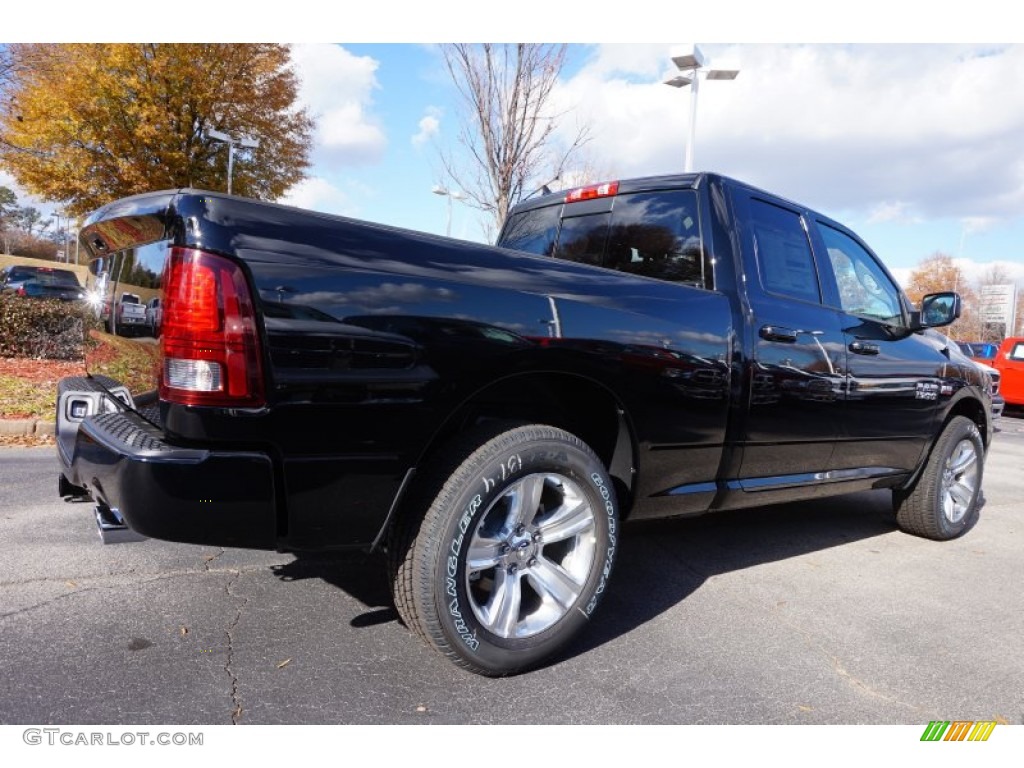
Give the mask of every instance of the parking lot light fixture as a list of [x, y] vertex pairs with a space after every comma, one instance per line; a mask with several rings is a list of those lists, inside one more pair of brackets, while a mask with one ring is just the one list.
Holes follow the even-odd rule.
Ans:
[[670, 58], [681, 74], [668, 75], [663, 83], [676, 88], [690, 86], [690, 118], [685, 160], [685, 172], [693, 172], [693, 163], [695, 140], [695, 131], [699, 82], [702, 76], [708, 80], [733, 80], [738, 76], [740, 69], [735, 65], [712, 67], [708, 65], [703, 53], [696, 45], [674, 47], [670, 53]]
[[432, 189], [432, 193], [441, 196], [447, 197], [447, 213], [446, 236], [450, 237], [451, 233], [452, 213], [452, 199], [461, 200], [467, 199], [467, 195], [458, 191], [453, 191], [439, 185], [435, 185]]
[[220, 131], [210, 129], [206, 131], [206, 136], [213, 140], [226, 143], [228, 148], [227, 193], [232, 195], [232, 180], [235, 148], [236, 146], [248, 149], [256, 149], [259, 145], [259, 140], [248, 136], [234, 137]]

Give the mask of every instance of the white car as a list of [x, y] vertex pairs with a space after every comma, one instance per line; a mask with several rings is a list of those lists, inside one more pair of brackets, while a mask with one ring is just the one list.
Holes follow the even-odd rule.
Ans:
[[146, 306], [146, 310], [145, 321], [151, 336], [155, 338], [159, 337], [162, 320], [162, 312], [161, 299], [158, 297], [148, 300]]

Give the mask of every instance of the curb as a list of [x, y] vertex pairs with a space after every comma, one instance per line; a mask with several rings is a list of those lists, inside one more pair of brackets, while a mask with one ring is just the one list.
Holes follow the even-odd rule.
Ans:
[[0, 436], [12, 436], [16, 437], [54, 435], [56, 426], [55, 422], [50, 420], [29, 418], [31, 419], [0, 419]]

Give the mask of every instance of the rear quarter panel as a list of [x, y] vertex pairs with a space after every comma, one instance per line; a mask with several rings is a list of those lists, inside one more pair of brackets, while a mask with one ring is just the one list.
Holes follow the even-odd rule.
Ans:
[[[720, 461], [729, 401], [732, 314], [725, 295], [647, 278], [331, 216], [215, 194], [183, 191], [121, 201], [95, 217], [85, 234], [103, 240], [108, 267], [121, 260], [117, 275], [108, 274], [108, 288], [137, 293], [143, 303], [159, 295], [162, 264], [169, 246], [197, 248], [229, 257], [243, 265], [258, 304], [267, 381], [267, 407], [247, 410], [160, 404], [160, 424], [169, 443], [261, 451], [274, 459], [282, 539], [292, 547], [363, 544], [373, 540], [406, 475], [472, 401], [500, 386], [504, 396], [525, 400], [548, 393], [537, 382], [559, 380], [561, 397], [571, 402], [574, 383], [604, 391], [622, 413], [635, 451], [638, 496], [714, 478]], [[143, 335], [134, 345], [153, 352], [159, 340]]]

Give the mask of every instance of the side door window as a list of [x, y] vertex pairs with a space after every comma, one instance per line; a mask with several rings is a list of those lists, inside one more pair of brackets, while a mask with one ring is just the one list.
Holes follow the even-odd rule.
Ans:
[[797, 212], [757, 199], [751, 199], [751, 225], [758, 270], [762, 286], [768, 293], [820, 304], [821, 294], [813, 256], [801, 216]]
[[873, 320], [890, 325], [904, 325], [903, 311], [899, 291], [869, 252], [855, 240], [843, 232], [820, 222], [819, 230], [831, 263], [837, 286], [841, 308], [848, 314]]

